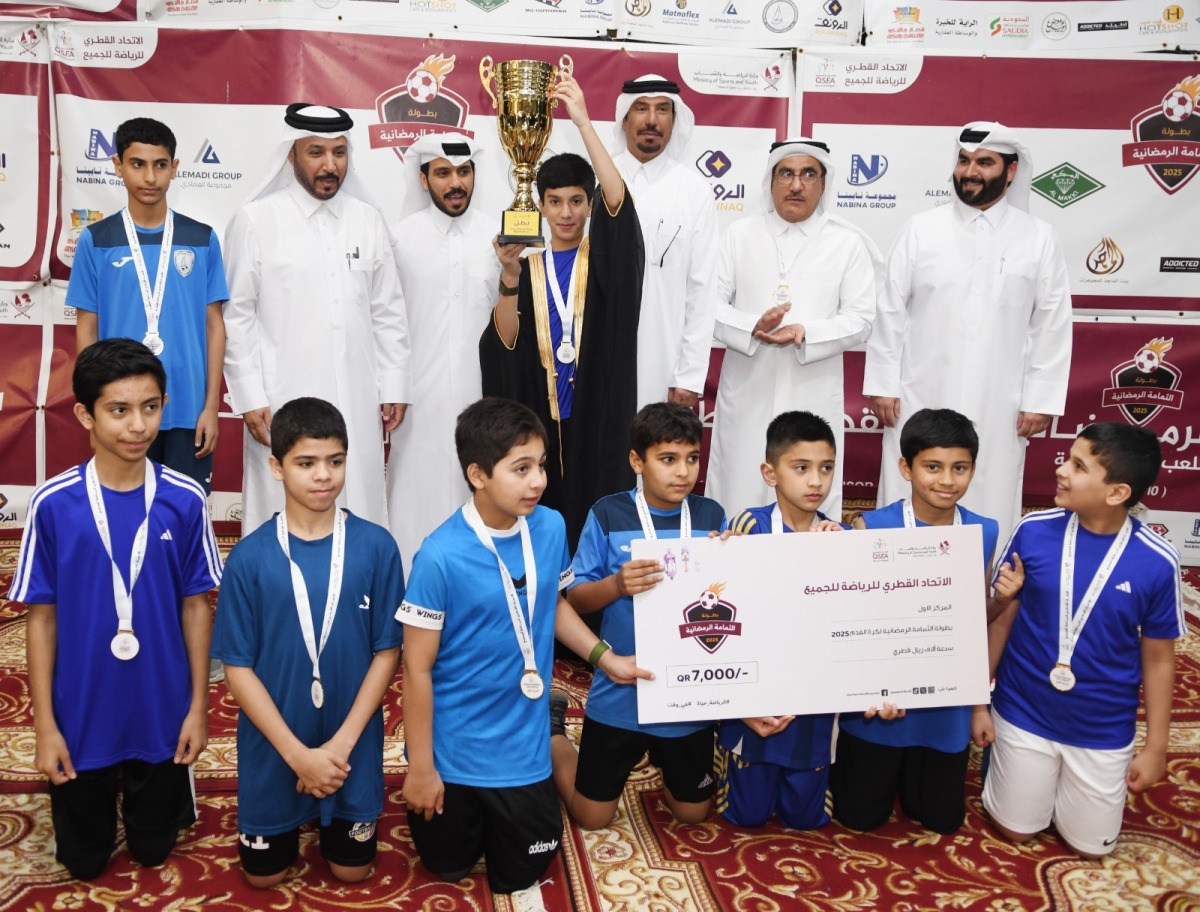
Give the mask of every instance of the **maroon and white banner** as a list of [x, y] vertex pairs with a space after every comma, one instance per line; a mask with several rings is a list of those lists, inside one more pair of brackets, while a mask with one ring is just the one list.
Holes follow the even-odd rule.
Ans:
[[853, 45], [858, 43], [864, 19], [864, 0], [713, 0], [690, 3], [686, 0], [625, 0], [616, 13], [616, 30], [619, 37], [639, 40], [693, 44], [711, 43], [718, 46], [797, 47], [814, 44]]

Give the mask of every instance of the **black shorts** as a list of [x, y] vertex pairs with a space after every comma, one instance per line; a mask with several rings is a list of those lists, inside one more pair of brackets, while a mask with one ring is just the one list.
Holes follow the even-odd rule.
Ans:
[[551, 777], [540, 782], [518, 787], [490, 788], [445, 783], [443, 813], [426, 822], [422, 814], [409, 812], [408, 820], [415, 847], [425, 866], [442, 878], [459, 879], [467, 874], [481, 855], [485, 857], [489, 887], [495, 893], [512, 893], [536, 884], [558, 852], [564, 830], [558, 797]]
[[[330, 863], [345, 867], [361, 867], [370, 864], [375, 858], [377, 847], [377, 827], [375, 821], [357, 822], [334, 818], [329, 826], [319, 828], [319, 845], [322, 856]], [[286, 870], [294, 864], [298, 856], [300, 827], [283, 833], [265, 836], [242, 833], [238, 834], [238, 852], [245, 873], [259, 877], [269, 877]]]
[[959, 752], [948, 753], [925, 747], [897, 747], [872, 743], [841, 730], [838, 735], [836, 763], [832, 767], [830, 778], [835, 818], [849, 829], [864, 831], [876, 829], [889, 820], [898, 793], [905, 815], [930, 830], [944, 834], [955, 832], [965, 820], [964, 789], [970, 745]]
[[158, 763], [130, 760], [108, 767], [77, 772], [77, 778], [61, 785], [50, 784], [51, 809], [56, 841], [56, 857], [78, 879], [89, 880], [101, 874], [111, 855], [117, 831], [117, 795], [119, 786], [124, 795], [122, 810], [127, 845], [136, 861], [145, 866], [157, 866], [164, 862], [182, 829], [189, 827], [197, 819], [192, 768], [169, 759]]
[[211, 485], [213, 462], [213, 453], [198, 460], [195, 456], [195, 428], [173, 428], [159, 431], [147, 451], [148, 457], [188, 476], [200, 484], [206, 493], [211, 493]]
[[710, 726], [681, 737], [661, 737], [614, 727], [590, 718], [585, 714], [575, 786], [580, 795], [594, 801], [604, 802], [618, 799], [632, 770], [648, 751], [651, 763], [661, 769], [665, 786], [675, 800], [686, 803], [700, 803], [712, 798], [715, 783], [713, 771], [714, 731]]

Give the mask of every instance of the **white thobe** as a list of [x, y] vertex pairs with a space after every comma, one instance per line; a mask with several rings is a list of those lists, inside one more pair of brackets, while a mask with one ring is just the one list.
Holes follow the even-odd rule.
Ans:
[[[774, 495], [761, 476], [767, 426], [779, 412], [805, 409], [829, 421], [837, 442], [838, 457], [834, 483], [821, 509], [830, 516], [840, 517], [844, 427], [843, 352], [867, 339], [875, 312], [875, 282], [873, 265], [863, 239], [856, 231], [818, 215], [792, 225], [772, 212], [734, 223], [723, 240], [713, 287], [716, 305], [716, 338], [727, 346], [719, 384], [706, 491], [729, 512], [773, 502]], [[762, 344], [752, 337], [753, 328], [763, 313], [772, 307], [778, 285], [789, 285], [792, 306], [782, 325], [803, 324], [806, 334], [801, 346]]]
[[1049, 224], [1002, 200], [984, 212], [957, 201], [911, 217], [890, 252], [874, 332], [868, 344], [863, 392], [870, 396], [899, 397], [901, 411], [897, 427], [884, 432], [879, 504], [887, 504], [911, 492], [898, 471], [900, 429], [906, 418], [923, 408], [952, 408], [973, 420], [981, 440], [976, 473], [962, 503], [975, 512], [998, 520], [1003, 543], [1019, 518], [1026, 442], [1016, 434], [1019, 411], [1058, 415], [1064, 411], [1072, 344], [1071, 300], [1067, 267], [1056, 236]]
[[[338, 501], [362, 518], [387, 525], [380, 404], [409, 402], [408, 333], [404, 302], [386, 227], [378, 210], [346, 193], [320, 202], [294, 183], [287, 189], [250, 202], [237, 213], [229, 227], [225, 246], [230, 295], [223, 309], [227, 339], [224, 373], [235, 413], [266, 407], [273, 413], [289, 400], [306, 395], [322, 398], [339, 408], [347, 422], [348, 444], [345, 487]], [[284, 506], [283, 486], [270, 475], [267, 450], [244, 431], [243, 534], [247, 534]]]
[[481, 396], [479, 339], [488, 323], [499, 291], [500, 265], [490, 242], [500, 224], [472, 209], [454, 219], [432, 206], [402, 220], [394, 229], [400, 277], [408, 312], [411, 347], [412, 398], [404, 423], [392, 434], [387, 476], [388, 512], [391, 531], [398, 544], [407, 574], [422, 540], [463, 503], [470, 493], [457, 458], [454, 434], [458, 413]]
[[671, 386], [702, 394], [707, 376], [714, 324], [713, 300], [708, 290], [717, 256], [717, 228], [713, 194], [707, 183], [698, 175], [664, 153], [644, 164], [626, 150], [613, 157], [633, 196], [642, 230], [646, 257], [638, 335], [638, 407], [665, 400]]

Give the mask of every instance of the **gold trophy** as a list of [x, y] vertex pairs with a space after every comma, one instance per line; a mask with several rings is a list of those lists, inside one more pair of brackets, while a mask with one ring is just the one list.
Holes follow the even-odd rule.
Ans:
[[516, 195], [512, 204], [502, 215], [502, 226], [498, 240], [500, 244], [517, 243], [540, 247], [544, 245], [540, 213], [534, 202], [532, 191], [537, 163], [547, 144], [553, 125], [552, 110], [557, 102], [549, 97], [558, 77], [569, 77], [573, 70], [573, 59], [564, 53], [557, 66], [542, 61], [520, 60], [501, 62], [497, 67], [490, 56], [485, 55], [480, 64], [481, 80], [497, 112], [498, 130], [502, 146], [514, 165], [513, 172], [516, 183]]

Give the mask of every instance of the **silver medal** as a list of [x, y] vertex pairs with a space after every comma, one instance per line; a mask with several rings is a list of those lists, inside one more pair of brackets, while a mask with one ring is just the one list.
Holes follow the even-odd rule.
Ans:
[[324, 700], [324, 694], [323, 687], [319, 679], [314, 679], [311, 686], [311, 696], [314, 707], [318, 709], [322, 708]]
[[164, 350], [165, 346], [161, 336], [156, 332], [148, 332], [142, 341], [145, 346], [156, 356], [160, 356]]
[[574, 346], [569, 342], [564, 340], [556, 350], [556, 356], [559, 363], [568, 364], [575, 362], [576, 354]]
[[140, 645], [132, 630], [119, 630], [111, 642], [111, 651], [117, 659], [125, 661], [133, 659], [139, 653]]
[[544, 691], [544, 685], [542, 680], [536, 671], [525, 671], [522, 676], [520, 687], [523, 694], [530, 700], [536, 700], [540, 698]]

